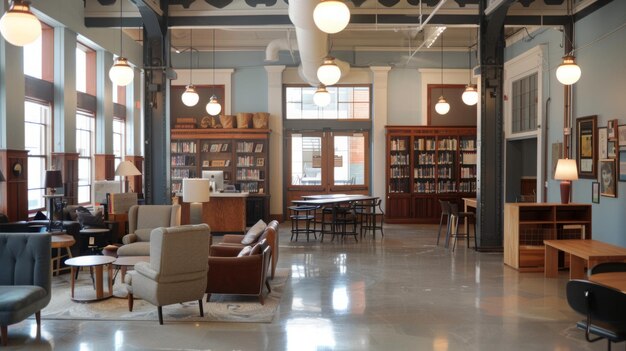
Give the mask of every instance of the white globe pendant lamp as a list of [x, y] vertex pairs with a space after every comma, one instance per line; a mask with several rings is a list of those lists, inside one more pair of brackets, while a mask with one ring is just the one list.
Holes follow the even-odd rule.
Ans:
[[328, 105], [330, 103], [331, 99], [330, 93], [327, 90], [325, 86], [321, 85], [316, 91], [313, 96], [314, 103], [319, 107], [324, 107]]
[[123, 57], [123, 51], [122, 28], [122, 1], [120, 1], [120, 54], [114, 61], [113, 65], [109, 71], [109, 78], [115, 85], [120, 86], [126, 86], [132, 82], [134, 78], [134, 71], [130, 66], [127, 59]]
[[196, 105], [199, 101], [199, 96], [196, 90], [195, 86], [190, 84], [186, 86], [185, 92], [183, 93], [181, 97], [183, 104], [189, 107], [192, 107]]
[[329, 56], [324, 59], [323, 64], [318, 68], [317, 73], [317, 77], [320, 82], [326, 86], [330, 86], [337, 83], [341, 77], [341, 72], [340, 68], [336, 65], [334, 57]]
[[478, 101], [478, 97], [477, 86], [473, 84], [468, 84], [465, 89], [465, 90], [462, 95], [462, 101], [467, 105], [471, 106], [476, 105]]
[[449, 104], [446, 100], [444, 96], [440, 96], [436, 105], [435, 104], [435, 109], [438, 114], [443, 115], [447, 114], [448, 113], [450, 109], [450, 105]]
[[218, 115], [221, 111], [221, 106], [216, 96], [212, 95], [209, 102], [206, 106], [206, 110], [208, 114], [213, 116]]
[[558, 81], [562, 84], [567, 85], [571, 85], [575, 83], [580, 79], [581, 75], [581, 70], [579, 66], [575, 63], [575, 57], [571, 55], [563, 56], [563, 61], [558, 67], [556, 71], [556, 76]]
[[336, 0], [324, 0], [317, 4], [313, 13], [313, 18], [316, 25], [320, 30], [326, 33], [331, 34], [337, 33], [343, 30], [348, 24], [350, 20], [350, 10], [344, 2]]
[[30, 11], [30, 1], [14, 0], [10, 2], [8, 11], [0, 19], [0, 31], [5, 40], [16, 46], [24, 46], [32, 43], [40, 37], [42, 32], [41, 24], [37, 17]]

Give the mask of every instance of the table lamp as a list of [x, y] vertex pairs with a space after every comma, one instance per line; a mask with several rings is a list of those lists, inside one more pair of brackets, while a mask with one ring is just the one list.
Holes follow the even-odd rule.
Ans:
[[48, 193], [53, 196], [56, 192], [56, 188], [59, 187], [63, 186], [62, 179], [62, 175], [60, 170], [46, 170], [45, 179], [45, 187], [48, 188]]
[[[115, 172], [115, 176], [123, 176], [123, 181], [121, 184], [121, 192], [125, 192], [128, 188], [128, 181], [127, 176], [137, 176], [142, 174], [134, 164], [130, 161], [122, 161], [118, 166]], [[132, 193], [132, 188], [131, 191]]]
[[[182, 182], [183, 198], [183, 202], [194, 203], [202, 203], [202, 217], [203, 223], [208, 223], [205, 219], [205, 204], [210, 201], [210, 180], [206, 178], [184, 178]], [[190, 212], [190, 218], [191, 216], [191, 210]]]
[[576, 160], [572, 159], [559, 159], [556, 168], [554, 176], [555, 180], [561, 180], [560, 186], [561, 196], [561, 204], [568, 204], [570, 199], [571, 181], [578, 179]]

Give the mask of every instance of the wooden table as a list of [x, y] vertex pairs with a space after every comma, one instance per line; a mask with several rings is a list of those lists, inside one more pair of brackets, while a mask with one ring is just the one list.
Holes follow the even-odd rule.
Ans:
[[[56, 272], [57, 276], [61, 271], [66, 269], [70, 269], [70, 266], [61, 268], [61, 260], [65, 257], [72, 258], [72, 255], [70, 247], [74, 245], [76, 241], [72, 235], [64, 234], [55, 234], [51, 236], [51, 249], [57, 249], [56, 255], [51, 258], [51, 268], [53, 276]], [[62, 249], [66, 249], [66, 255], [62, 254]]]
[[[229, 193], [218, 193], [212, 192], [210, 195], [210, 201], [202, 204], [202, 222], [209, 225], [212, 233], [246, 233], [246, 204], [249, 192]], [[190, 203], [186, 202], [182, 196], [178, 196], [176, 200], [181, 206], [181, 224], [190, 224], [190, 214], [191, 210]]]
[[544, 240], [545, 248], [545, 266], [544, 271], [545, 277], [553, 278], [558, 276], [558, 251], [562, 251], [566, 253], [570, 254], [570, 279], [583, 279], [587, 277], [585, 267], [592, 267], [601, 262], [622, 261], [626, 261], [626, 248], [595, 240], [570, 239], [572, 240]]
[[[476, 212], [477, 208], [477, 199], [475, 198], [461, 198], [464, 202], [464, 212], [469, 212], [469, 208], [473, 208], [475, 210], [472, 212]], [[469, 223], [466, 218], [464, 221], [465, 233], [470, 233], [468, 232], [469, 228]], [[473, 234], [476, 235], [476, 233]]]
[[590, 276], [589, 280], [600, 284], [614, 288], [626, 293], [626, 272], [609, 272], [607, 273], [600, 273], [594, 274]]
[[[72, 258], [65, 261], [66, 265], [71, 266], [71, 297], [73, 301], [84, 302], [97, 301], [109, 298], [112, 296], [112, 263], [116, 260], [114, 257], [95, 255], [89, 255]], [[91, 267], [95, 272], [95, 277], [94, 281], [95, 285], [95, 298], [91, 296], [83, 296], [77, 297], [74, 290], [75, 286], [76, 271], [80, 267]], [[108, 292], [104, 294], [103, 283], [103, 267], [107, 265], [108, 273]]]

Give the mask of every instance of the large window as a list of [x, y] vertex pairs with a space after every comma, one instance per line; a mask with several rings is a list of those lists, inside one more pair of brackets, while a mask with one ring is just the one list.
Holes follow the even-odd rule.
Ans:
[[78, 167], [78, 203], [89, 203], [91, 199], [92, 165], [93, 164], [92, 160], [94, 144], [94, 131], [95, 117], [87, 112], [79, 111], [76, 118], [76, 147], [79, 154]]
[[49, 146], [48, 138], [49, 132], [50, 106], [41, 104], [36, 102], [25, 101], [25, 148], [29, 151], [28, 156], [28, 210], [32, 211], [44, 208], [45, 204], [43, 197], [45, 194], [44, 180], [46, 167], [46, 155], [48, 154]]
[[[118, 166], [123, 160], [125, 147], [124, 148], [125, 133], [124, 135], [125, 127], [125, 119], [115, 118], [113, 120], [113, 152], [115, 156], [115, 170]], [[116, 180], [120, 180], [121, 176], [116, 176]]]
[[331, 96], [331, 102], [326, 106], [321, 108], [314, 104], [313, 98], [316, 88], [310, 87], [286, 87], [286, 119], [320, 119], [341, 120], [370, 119], [371, 104], [370, 103], [370, 86], [339, 86], [335, 87], [326, 87]]
[[95, 51], [80, 43], [77, 43], [76, 52], [76, 91], [96, 96], [96, 55]]
[[537, 73], [533, 74], [512, 82], [512, 132], [515, 133], [533, 131], [537, 129], [537, 116], [538, 90]]

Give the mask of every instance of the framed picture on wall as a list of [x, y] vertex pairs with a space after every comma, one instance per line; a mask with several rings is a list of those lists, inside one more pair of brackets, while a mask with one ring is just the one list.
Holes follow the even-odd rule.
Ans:
[[618, 126], [618, 143], [620, 147], [622, 147], [626, 146], [626, 125], [620, 125], [622, 126]]
[[626, 181], [626, 150], [620, 150], [619, 153], [619, 157], [618, 161], [619, 167], [618, 169], [619, 173], [619, 181]]
[[601, 159], [600, 162], [600, 192], [602, 196], [611, 197], [616, 197], [617, 195], [616, 168], [616, 163], [614, 159]]
[[598, 158], [601, 159], [608, 158], [607, 149], [607, 128], [605, 127], [599, 127], [597, 133], [598, 131]]
[[576, 135], [577, 151], [576, 156], [579, 178], [589, 178], [593, 179], [597, 178], [597, 156], [598, 152], [597, 141], [597, 116], [589, 116], [577, 118], [576, 123]]
[[607, 121], [607, 132], [608, 140], [617, 140], [618, 130], [617, 118], [612, 120]]
[[607, 142], [607, 157], [605, 158], [616, 158], [617, 154], [617, 141], [613, 140], [611, 140]]
[[598, 182], [592, 182], [592, 203], [599, 203], [600, 201], [600, 183]]

